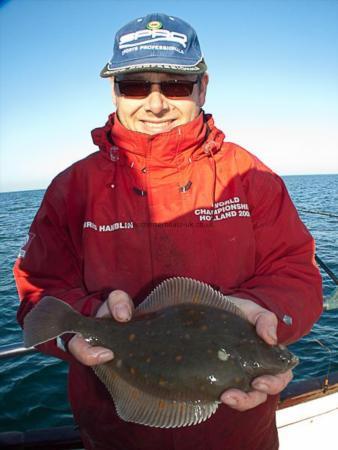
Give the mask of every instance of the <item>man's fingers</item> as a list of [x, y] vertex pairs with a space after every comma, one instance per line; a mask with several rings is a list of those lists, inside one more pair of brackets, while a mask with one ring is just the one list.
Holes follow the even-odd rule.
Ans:
[[115, 290], [109, 294], [107, 301], [109, 309], [115, 320], [120, 321], [126, 321], [130, 320], [134, 309], [134, 306], [132, 300], [129, 295], [125, 292], [120, 290]]
[[277, 345], [277, 330], [278, 320], [275, 314], [274, 314], [266, 310], [261, 312], [256, 316], [255, 321], [256, 331], [259, 336], [266, 342], [271, 345]]
[[[110, 361], [114, 356], [113, 352], [106, 348], [98, 346], [92, 346], [77, 333], [68, 343], [68, 349], [78, 361], [87, 366], [92, 366]], [[116, 320], [125, 322], [131, 319], [134, 308], [132, 300], [126, 292], [119, 290], [115, 290], [110, 293], [107, 299], [100, 307], [97, 312], [96, 317], [102, 318], [103, 317], [112, 317]]]
[[68, 342], [68, 350], [78, 361], [87, 366], [92, 366], [110, 361], [114, 357], [113, 352], [108, 349], [102, 347], [96, 346], [92, 346], [82, 337], [78, 333]]
[[266, 401], [267, 397], [267, 394], [256, 390], [246, 393], [237, 389], [229, 389], [223, 393], [221, 397], [221, 401], [225, 404], [239, 411], [245, 411], [249, 409], [253, 408]]
[[134, 309], [134, 305], [132, 300], [130, 296], [125, 292], [121, 290], [113, 290], [109, 295], [107, 299], [99, 309], [95, 317], [102, 317], [113, 316], [115, 320], [124, 322], [130, 320], [132, 316]]
[[230, 300], [243, 312], [248, 321], [256, 327], [256, 331], [259, 336], [266, 342], [271, 345], [277, 345], [277, 330], [278, 320], [276, 315], [270, 311], [262, 307], [250, 300], [229, 296]]
[[287, 385], [293, 378], [293, 374], [291, 370], [287, 370], [289, 371], [275, 375], [266, 375], [258, 377], [252, 382], [252, 387], [256, 390], [266, 393], [270, 395], [275, 395], [280, 393]]

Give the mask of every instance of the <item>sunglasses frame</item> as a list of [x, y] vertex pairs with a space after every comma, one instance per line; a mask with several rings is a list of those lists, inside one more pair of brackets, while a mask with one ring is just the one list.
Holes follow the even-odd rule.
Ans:
[[[193, 89], [194, 85], [200, 82], [200, 76], [195, 80], [185, 80], [175, 79], [153, 82], [146, 80], [131, 79], [123, 80], [114, 79], [114, 84], [117, 84], [119, 88], [120, 94], [128, 98], [145, 98], [151, 93], [151, 89], [152, 85], [160, 85], [160, 91], [165, 97], [170, 98], [182, 98], [191, 96]], [[130, 86], [136, 86], [137, 84], [141, 85], [141, 90], [144, 89], [146, 90], [144, 94], [140, 95], [131, 95], [125, 92], [122, 83], [129, 83]], [[188, 87], [189, 94], [179, 95], [166, 95], [165, 90], [170, 86], [176, 87], [183, 86], [187, 89]]]

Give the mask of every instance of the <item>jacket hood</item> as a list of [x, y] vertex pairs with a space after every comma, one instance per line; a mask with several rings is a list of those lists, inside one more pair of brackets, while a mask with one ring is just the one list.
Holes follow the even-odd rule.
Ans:
[[111, 114], [103, 127], [97, 128], [92, 131], [92, 138], [95, 145], [97, 145], [107, 158], [113, 161], [127, 162], [129, 165], [132, 160], [146, 159], [148, 167], [168, 167], [177, 166], [177, 161], [179, 158], [181, 164], [189, 160], [194, 160], [213, 155], [219, 151], [225, 136], [222, 132], [215, 127], [212, 115], [201, 113], [197, 118], [183, 125], [176, 127], [168, 132], [151, 135], [129, 130], [122, 125], [117, 117], [116, 113]]

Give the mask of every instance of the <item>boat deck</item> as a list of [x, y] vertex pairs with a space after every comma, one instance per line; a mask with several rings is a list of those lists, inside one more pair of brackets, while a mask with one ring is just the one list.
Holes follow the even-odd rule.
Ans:
[[277, 424], [280, 442], [280, 450], [298, 450], [302, 448], [308, 450], [334, 450], [338, 448], [337, 441], [338, 411], [338, 391], [336, 393], [285, 408], [277, 411]]

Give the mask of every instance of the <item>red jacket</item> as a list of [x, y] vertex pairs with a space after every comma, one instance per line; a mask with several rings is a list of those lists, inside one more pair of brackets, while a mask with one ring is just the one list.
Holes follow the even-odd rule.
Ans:
[[[186, 276], [201, 280], [219, 289], [224, 293], [250, 299], [276, 313], [279, 319], [278, 334], [280, 342], [293, 342], [308, 332], [321, 313], [322, 304], [320, 276], [314, 262], [314, 241], [300, 220], [281, 179], [252, 155], [237, 145], [224, 141], [224, 134], [216, 128], [211, 117], [201, 115], [191, 122], [166, 133], [150, 136], [125, 129], [113, 113], [105, 126], [92, 132], [94, 142], [100, 149], [58, 175], [50, 185], [30, 230], [29, 238], [14, 269], [21, 302], [17, 317], [21, 325], [25, 315], [41, 297], [48, 294], [61, 298], [86, 315], [93, 315], [111, 290], [121, 289], [129, 293], [137, 305], [162, 279], [174, 276]], [[79, 424], [87, 449], [138, 449], [269, 450], [277, 448], [274, 414], [277, 398], [271, 396], [267, 402], [249, 411], [240, 413], [222, 405], [211, 419], [197, 426], [167, 430], [155, 429], [124, 422], [117, 417], [109, 394], [90, 369], [77, 363], [72, 356], [59, 350], [54, 341], [41, 346], [42, 351], [70, 361], [69, 393], [74, 415]], [[292, 325], [282, 322], [285, 315], [292, 318]]]

